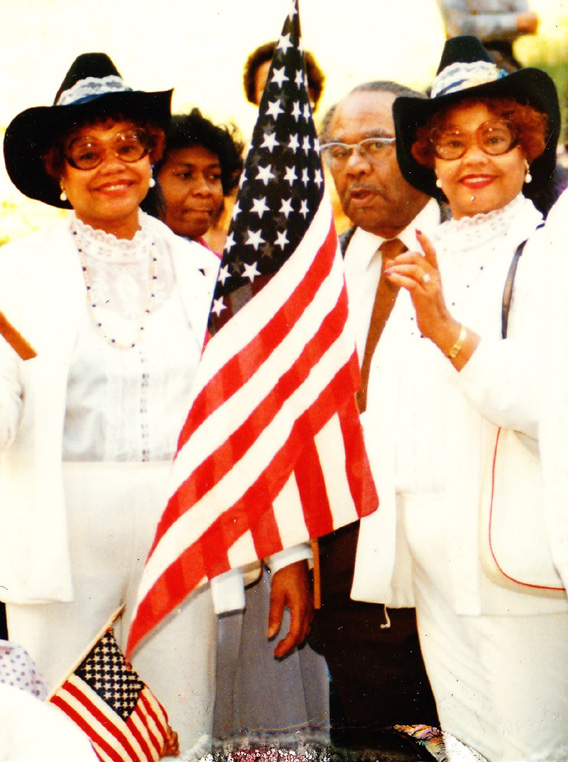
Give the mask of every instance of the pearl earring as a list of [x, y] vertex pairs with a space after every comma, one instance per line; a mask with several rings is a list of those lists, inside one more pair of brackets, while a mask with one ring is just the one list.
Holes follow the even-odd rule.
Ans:
[[530, 172], [530, 167], [528, 161], [529, 160], [525, 160], [526, 170], [525, 178], [524, 179], [524, 183], [529, 184], [532, 180], [532, 176]]
[[156, 182], [154, 178], [155, 177], [151, 177], [149, 184], [150, 189], [151, 188], [155, 187], [156, 183]]
[[66, 201], [67, 199], [67, 195], [62, 185], [61, 188], [60, 201]]
[[436, 183], [435, 183], [437, 188], [441, 189], [442, 187], [442, 183], [440, 179], [438, 179], [440, 178], [436, 179]]

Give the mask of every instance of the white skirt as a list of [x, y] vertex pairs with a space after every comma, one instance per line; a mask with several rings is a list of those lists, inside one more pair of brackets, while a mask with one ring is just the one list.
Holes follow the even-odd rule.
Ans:
[[[564, 612], [518, 616], [502, 615], [461, 616], [455, 613], [450, 557], [445, 529], [447, 505], [442, 496], [406, 495], [400, 498], [405, 532], [412, 558], [418, 629], [424, 660], [435, 698], [442, 728], [493, 762], [504, 760], [515, 762], [533, 760], [568, 760], [568, 614]], [[534, 598], [534, 611], [538, 613], [539, 601]]]
[[[94, 637], [119, 607], [125, 605], [124, 613], [114, 629], [121, 647], [125, 647], [130, 623], [136, 603], [138, 584], [157, 524], [165, 507], [170, 462], [130, 463], [68, 462], [63, 465], [74, 598], [73, 602], [30, 605], [8, 604], [7, 609], [10, 639], [24, 646], [36, 663], [51, 689], [62, 680], [88, 650]], [[213, 720], [217, 621], [208, 585], [188, 598], [169, 619], [150, 636], [135, 653], [132, 660], [133, 666], [166, 707], [172, 727], [179, 733], [181, 749], [188, 749], [211, 734]]]

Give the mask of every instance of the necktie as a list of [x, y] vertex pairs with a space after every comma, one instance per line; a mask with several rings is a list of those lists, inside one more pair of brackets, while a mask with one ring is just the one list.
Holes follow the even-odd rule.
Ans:
[[383, 330], [393, 308], [398, 292], [398, 288], [393, 287], [388, 281], [384, 274], [384, 261], [391, 260], [408, 249], [400, 239], [394, 238], [383, 242], [379, 248], [382, 255], [382, 267], [374, 302], [361, 368], [361, 386], [356, 396], [356, 400], [360, 414], [366, 410], [367, 391], [372, 357]]

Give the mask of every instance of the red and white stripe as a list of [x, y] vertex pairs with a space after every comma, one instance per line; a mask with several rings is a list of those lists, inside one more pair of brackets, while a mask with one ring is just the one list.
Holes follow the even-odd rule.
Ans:
[[50, 699], [50, 702], [67, 714], [89, 737], [99, 757], [106, 762], [155, 762], [160, 759], [162, 750], [167, 734], [168, 721], [165, 712], [151, 691], [146, 686], [140, 693], [136, 707], [126, 722], [86, 683], [73, 673]]
[[131, 630], [127, 653], [131, 652], [142, 637], [203, 581], [234, 567], [328, 532], [374, 510], [377, 501], [366, 458], [354, 395], [360, 380], [352, 335], [346, 330], [347, 302], [342, 263], [328, 200], [324, 199], [297, 249], [270, 281], [209, 340], [198, 368], [191, 407], [173, 467], [169, 502], [162, 518], [141, 582], [138, 608]]

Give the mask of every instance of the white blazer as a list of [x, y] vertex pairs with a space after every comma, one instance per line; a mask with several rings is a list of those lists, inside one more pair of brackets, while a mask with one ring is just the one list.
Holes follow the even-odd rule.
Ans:
[[[447, 520], [443, 529], [449, 537], [455, 612], [462, 615], [530, 615], [568, 610], [566, 598], [556, 599], [510, 591], [491, 582], [481, 570], [479, 547], [479, 517], [483, 480], [490, 471], [497, 426], [518, 431], [535, 441], [538, 437], [543, 391], [541, 371], [542, 344], [546, 329], [545, 305], [547, 300], [546, 280], [550, 272], [545, 255], [549, 236], [545, 228], [534, 233], [541, 217], [530, 204], [514, 221], [500, 245], [498, 264], [501, 273], [480, 292], [483, 297], [464, 319], [464, 323], [477, 331], [482, 338], [477, 350], [459, 374], [448, 364], [440, 377], [444, 392], [444, 405], [453, 424], [452, 436], [439, 456], [445, 473]], [[396, 496], [395, 449], [401, 358], [406, 350], [389, 319], [373, 358], [369, 387], [373, 389], [364, 418], [365, 438], [380, 501], [379, 510], [361, 521], [352, 594], [352, 598], [400, 607], [413, 606], [412, 563], [400, 519]], [[512, 256], [518, 243], [530, 237], [519, 264], [510, 314], [508, 342], [501, 342], [500, 313], [503, 289]], [[432, 362], [439, 363], [438, 350], [432, 348]], [[567, 569], [556, 562], [560, 574]]]
[[[69, 367], [86, 294], [79, 257], [66, 220], [0, 249], [0, 309], [38, 353], [36, 358], [23, 362], [4, 341], [0, 340], [0, 486], [0, 598], [8, 602], [25, 603], [72, 600], [73, 595], [67, 533], [62, 471], [62, 443]], [[180, 295], [197, 343], [202, 345], [219, 259], [205, 248], [176, 236], [162, 223], [152, 218], [155, 235], [165, 240], [171, 253]]]

